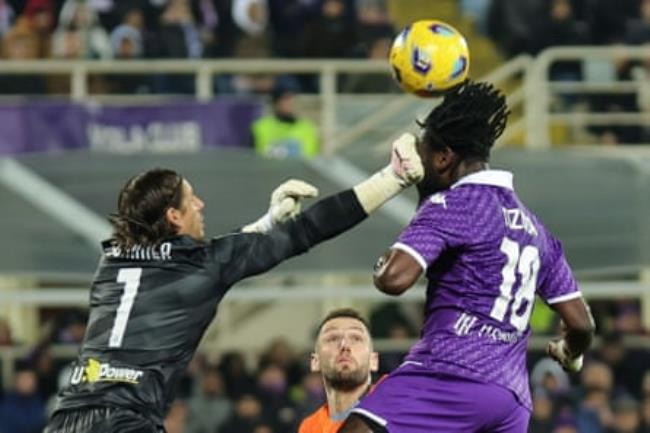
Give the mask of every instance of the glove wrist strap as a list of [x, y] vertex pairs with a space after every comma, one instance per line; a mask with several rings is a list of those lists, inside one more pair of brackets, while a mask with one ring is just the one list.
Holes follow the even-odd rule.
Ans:
[[250, 232], [265, 233], [271, 230], [274, 226], [272, 218], [270, 211], [264, 214], [264, 215], [254, 222], [247, 225], [242, 228], [241, 232]]
[[386, 202], [399, 193], [408, 185], [404, 180], [398, 177], [390, 165], [377, 172], [367, 179], [356, 185], [353, 189], [358, 199], [366, 214], [370, 214]]

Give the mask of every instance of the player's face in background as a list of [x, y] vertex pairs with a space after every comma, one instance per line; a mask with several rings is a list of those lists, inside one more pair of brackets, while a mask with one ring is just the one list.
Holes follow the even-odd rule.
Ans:
[[180, 207], [179, 209], [169, 209], [167, 214], [169, 219], [178, 228], [177, 233], [180, 235], [187, 235], [197, 240], [204, 240], [204, 220], [202, 212], [204, 206], [204, 202], [194, 194], [191, 184], [183, 179], [183, 194]]
[[312, 357], [311, 370], [317, 372], [321, 372], [326, 385], [339, 390], [351, 390], [370, 382], [370, 371], [376, 371], [378, 367], [378, 354], [372, 350], [371, 338], [364, 324], [357, 319], [346, 317], [333, 318], [324, 324], [318, 336], [315, 352]]

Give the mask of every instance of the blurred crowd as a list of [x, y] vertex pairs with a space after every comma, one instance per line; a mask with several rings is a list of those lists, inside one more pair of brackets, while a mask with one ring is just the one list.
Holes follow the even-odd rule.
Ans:
[[[507, 58], [524, 53], [535, 55], [548, 47], [590, 45], [615, 47], [620, 45], [639, 46], [650, 44], [650, 0], [519, 0], [459, 0], [463, 13], [475, 23], [478, 30], [491, 38]], [[591, 59], [583, 61], [557, 61], [551, 65], [549, 76], [552, 81], [603, 83], [619, 81], [635, 81], [646, 84], [650, 79], [650, 58], [640, 61], [627, 59], [622, 55], [615, 60]], [[605, 113], [638, 112], [648, 112], [650, 108], [647, 90], [636, 93], [591, 93], [587, 95], [565, 94], [553, 101], [558, 111], [589, 111]], [[603, 144], [629, 144], [650, 142], [650, 128], [621, 124], [592, 126], [587, 130]]]
[[[167, 433], [281, 433], [296, 432], [299, 421], [326, 401], [320, 375], [308, 372], [309, 351], [298, 351], [282, 337], [272, 339], [261, 353], [255, 354], [234, 351], [216, 354], [203, 352], [192, 361], [181, 383], [180, 390], [166, 421]], [[649, 334], [641, 325], [638, 303], [632, 301], [600, 302], [591, 303], [598, 323], [601, 344], [589, 356], [581, 373], [569, 376], [541, 350], [534, 349], [528, 353], [534, 409], [530, 433], [650, 433], [650, 349], [636, 345], [630, 346], [625, 343], [623, 336]], [[31, 349], [27, 355], [16, 362], [13, 381], [0, 388], [0, 433], [39, 433], [51, 408], [56, 391], [69, 380], [69, 359], [52, 356], [52, 344], [68, 344], [74, 347], [83, 339], [86, 318], [84, 311], [66, 310], [48, 315], [42, 343]], [[374, 339], [403, 344], [415, 338], [420, 305], [388, 303], [378, 305], [369, 316]], [[555, 335], [559, 329], [556, 317], [538, 311], [533, 322], [535, 335]], [[404, 350], [381, 350], [379, 377], [401, 364]], [[8, 323], [0, 318], [0, 349], [14, 345]]]
[[[0, 0], [0, 36], [2, 43], [2, 58], [14, 60], [41, 59], [158, 59], [271, 58], [386, 58], [395, 31], [383, 0]], [[103, 79], [96, 78], [89, 84], [103, 93], [194, 93], [194, 81], [191, 77], [163, 75], [152, 77], [126, 74]], [[66, 92], [67, 80], [46, 80], [40, 77], [7, 75], [0, 78], [0, 93], [35, 94]], [[269, 76], [261, 73], [250, 75], [219, 75], [214, 84], [216, 93], [268, 93], [276, 82]], [[390, 79], [371, 82], [354, 79], [345, 84], [350, 92], [386, 91], [391, 87]], [[302, 92], [314, 92], [318, 85], [314, 77], [282, 77]]]

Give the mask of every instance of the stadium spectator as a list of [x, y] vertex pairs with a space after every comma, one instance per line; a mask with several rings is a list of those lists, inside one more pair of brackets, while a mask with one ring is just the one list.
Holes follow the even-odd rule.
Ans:
[[531, 0], [521, 1], [499, 0], [493, 0], [490, 5], [488, 13], [487, 24], [487, 32], [490, 37], [507, 57], [511, 57], [521, 53], [530, 52], [532, 45], [531, 41], [534, 35], [535, 24], [543, 14], [544, 10], [545, 0]]
[[16, 17], [15, 12], [11, 5], [5, 0], [0, 0], [0, 37], [4, 37], [4, 36], [12, 27], [14, 23]]
[[[594, 331], [593, 320], [562, 251], [561, 245], [542, 224], [521, 202], [514, 191], [512, 173], [489, 169], [488, 161], [492, 145], [504, 130], [509, 112], [504, 95], [490, 84], [468, 81], [447, 94], [421, 124], [425, 132], [417, 145], [426, 168], [425, 178], [418, 186], [421, 207], [390, 250], [376, 261], [374, 278], [375, 286], [386, 294], [399, 295], [413, 286], [424, 272], [428, 279], [426, 314], [420, 340], [413, 346], [405, 362], [365, 397], [342, 426], [340, 433], [363, 433], [382, 430], [386, 425], [402, 433], [421, 431], [523, 431], [527, 429], [532, 408], [526, 368], [526, 356], [530, 314], [536, 293], [560, 315], [567, 328], [561, 339], [548, 343], [549, 354], [566, 370], [579, 372]], [[516, 214], [518, 222], [503, 217]]]
[[640, 411], [638, 402], [632, 397], [628, 395], [622, 395], [613, 402], [614, 416], [613, 428], [607, 433], [637, 433], [641, 425]]
[[29, 357], [31, 365], [34, 365], [34, 370], [37, 376], [37, 384], [40, 394], [44, 401], [49, 400], [58, 390], [58, 383], [57, 372], [54, 358], [53, 358], [49, 344], [38, 344]]
[[533, 397], [533, 411], [531, 417], [528, 433], [546, 433], [552, 430], [554, 419], [553, 406], [553, 402], [548, 393], [548, 392], [543, 389], [538, 388], [533, 391], [532, 399]]
[[641, 45], [650, 42], [650, 0], [641, 0], [639, 4], [639, 9], [640, 11], [639, 18], [627, 21], [626, 25], [625, 40], [626, 43], [634, 45]]
[[323, 0], [320, 13], [307, 26], [303, 35], [305, 47], [304, 56], [320, 58], [339, 58], [352, 57], [356, 46], [357, 36], [356, 30], [357, 24], [356, 12], [353, 0]]
[[598, 45], [616, 44], [622, 42], [625, 35], [625, 29], [627, 21], [638, 17], [638, 10], [639, 0], [621, 0], [614, 2], [610, 0], [592, 0], [588, 3], [586, 15], [589, 27], [592, 31], [591, 43]]
[[199, 0], [194, 2], [194, 8], [204, 45], [204, 57], [213, 58], [226, 58], [233, 57], [237, 43], [241, 35], [241, 31], [234, 21], [233, 17], [232, 0]]
[[[37, 36], [28, 28], [23, 25], [15, 25], [2, 39], [2, 57], [7, 60], [34, 60], [38, 58], [39, 54], [39, 41]], [[9, 74], [5, 75], [0, 72], [0, 94], [37, 95], [46, 93], [47, 88], [45, 79], [41, 76]]]
[[[144, 16], [142, 10], [137, 8], [127, 11], [121, 24], [116, 27], [112, 32], [110, 38], [113, 52], [116, 59], [125, 60], [140, 59], [148, 55], [148, 48], [151, 44], [149, 36], [144, 26]], [[111, 86], [111, 91], [120, 94], [127, 94], [150, 93], [152, 88], [150, 77], [140, 74], [120, 74], [118, 75], [109, 75], [107, 79]]]
[[577, 424], [580, 431], [587, 431], [597, 433], [604, 433], [613, 425], [614, 419], [613, 413], [610, 402], [612, 396], [613, 386], [613, 376], [611, 371], [607, 365], [599, 362], [592, 361], [586, 365], [581, 374], [580, 400], [577, 413]]
[[244, 394], [239, 398], [235, 404], [235, 410], [232, 416], [223, 426], [218, 433], [257, 433], [263, 429], [268, 433], [280, 433], [282, 432], [273, 430], [273, 422], [265, 417], [262, 404], [258, 398], [250, 394]]
[[226, 392], [228, 396], [231, 400], [236, 400], [244, 394], [250, 394], [254, 392], [255, 386], [255, 381], [251, 374], [248, 372], [245, 360], [243, 354], [239, 352], [231, 352], [223, 355], [219, 368], [222, 374], [224, 380]]
[[296, 430], [294, 424], [296, 420], [295, 409], [289, 398], [289, 393], [287, 376], [285, 370], [275, 364], [271, 363], [261, 367], [258, 373], [257, 382], [257, 390], [256, 394], [262, 405], [265, 418], [271, 422], [274, 430], [280, 432]]
[[56, 335], [54, 336], [55, 342], [66, 344], [79, 344], [83, 341], [85, 330], [86, 330], [87, 316], [85, 312], [80, 310], [69, 310], [59, 317], [57, 326]]
[[[548, 47], [560, 46], [583, 45], [588, 43], [589, 39], [589, 35], [586, 23], [576, 20], [574, 16], [573, 6], [570, 0], [552, 0], [549, 5], [547, 14], [544, 18], [538, 21], [539, 28], [532, 34], [533, 52], [537, 53]], [[573, 61], [559, 61], [552, 64], [549, 72], [551, 80], [568, 81], [577, 81], [582, 77], [581, 62]]]
[[268, 0], [269, 14], [269, 25], [271, 33], [271, 51], [274, 57], [287, 58], [299, 58], [305, 56], [305, 45], [303, 36], [308, 23], [318, 12], [319, 1], [315, 0]]
[[[182, 59], [200, 59], [203, 55], [203, 44], [200, 30], [193, 16], [188, 0], [170, 0], [166, 5], [163, 12], [160, 16], [156, 34], [156, 47], [153, 56], [159, 58]], [[157, 93], [171, 93], [190, 94], [194, 93], [194, 81], [192, 77], [185, 75], [162, 74], [155, 77], [154, 82], [154, 88]]]
[[[395, 30], [393, 24], [386, 8], [385, 0], [362, 0], [357, 2], [358, 22], [356, 26], [357, 40], [358, 45], [355, 50], [354, 55], [360, 57], [365, 57], [377, 59], [380, 58], [378, 51], [381, 46], [378, 42], [384, 43], [387, 38], [392, 44], [392, 40], [395, 35]], [[388, 58], [388, 49], [383, 54], [383, 59]]]
[[46, 58], [50, 57], [51, 38], [51, 34], [56, 22], [55, 10], [53, 0], [27, 0], [22, 13], [18, 18], [15, 25], [17, 27], [22, 27], [32, 34], [36, 38], [37, 44], [37, 58]]
[[279, 337], [272, 340], [261, 355], [259, 362], [259, 371], [266, 366], [272, 364], [278, 366], [285, 372], [287, 379], [287, 384], [290, 386], [296, 385], [300, 382], [304, 372], [301, 364], [297, 358], [293, 348], [287, 340], [283, 337]]
[[75, 32], [79, 37], [81, 44], [81, 52], [79, 58], [84, 59], [107, 59], [112, 58], [113, 54], [109, 37], [105, 29], [101, 27], [96, 11], [87, 2], [78, 0], [66, 0], [60, 13], [56, 32]]
[[301, 421], [321, 406], [326, 397], [323, 381], [320, 373], [314, 372], [309, 372], [303, 376], [300, 387], [294, 388], [293, 396], [296, 406], [296, 416], [297, 420]]
[[12, 337], [11, 328], [8, 321], [0, 316], [0, 347], [13, 345], [13, 341]]
[[644, 373], [650, 364], [650, 354], [647, 349], [641, 349], [631, 350], [626, 347], [622, 333], [615, 332], [613, 333], [605, 333], [602, 337], [602, 343], [597, 352], [598, 358], [611, 369], [614, 377], [613, 382], [616, 387], [616, 391], [630, 394], [636, 398], [640, 398], [642, 394], [642, 383], [639, 379]]
[[314, 350], [311, 356], [310, 370], [321, 373], [327, 399], [326, 403], [301, 423], [298, 433], [335, 433], [358, 402], [369, 390], [372, 372], [378, 371], [379, 355], [374, 351], [368, 323], [357, 310], [344, 308], [331, 311], [322, 321], [319, 326]]
[[242, 58], [251, 58], [268, 57], [270, 53], [270, 47], [268, 47], [268, 36], [267, 32], [268, 26], [268, 13], [266, 0], [233, 0], [233, 19], [241, 31], [241, 35], [237, 42], [235, 50], [235, 56]]
[[[138, 8], [134, 8], [127, 11], [124, 16], [121, 23], [111, 31], [110, 38], [112, 49], [116, 58], [125, 59], [132, 59], [145, 57], [147, 52], [146, 45], [148, 37], [144, 23], [144, 15], [142, 10]], [[125, 49], [124, 45], [124, 40], [130, 42]]]
[[530, 382], [532, 390], [542, 390], [551, 395], [557, 395], [569, 392], [570, 384], [570, 380], [567, 373], [550, 357], [544, 357], [537, 362], [532, 368], [530, 376]]
[[223, 380], [220, 372], [218, 368], [214, 366], [208, 366], [201, 373], [198, 379], [199, 383], [195, 392], [188, 401], [188, 411], [186, 433], [216, 433], [232, 414], [232, 402], [226, 397]]
[[188, 415], [188, 408], [185, 401], [178, 399], [172, 403], [169, 412], [165, 420], [164, 425], [165, 433], [186, 433], [186, 423]]
[[18, 362], [14, 379], [14, 384], [13, 391], [7, 393], [0, 403], [0, 431], [3, 433], [36, 433], [41, 431], [44, 425], [45, 419], [45, 406], [42, 398], [38, 390], [36, 373], [31, 366], [24, 362]]
[[189, 4], [187, 0], [170, 0], [167, 4], [163, 12], [160, 17], [160, 23], [157, 38], [159, 41], [159, 48], [158, 57], [179, 59], [184, 58], [201, 58], [203, 51], [202, 41], [200, 36], [200, 32], [197, 26]]
[[572, 417], [568, 416], [564, 416], [557, 419], [554, 424], [551, 433], [580, 433], [582, 432], [577, 425], [575, 421]]
[[275, 86], [271, 94], [272, 112], [255, 121], [252, 125], [253, 146], [258, 154], [276, 158], [294, 158], [299, 157], [308, 158], [316, 156], [319, 152], [319, 139], [316, 125], [308, 119], [298, 117], [293, 90], [287, 86], [280, 84]]
[[117, 213], [112, 215], [113, 237], [103, 243], [103, 255], [90, 288], [90, 310], [87, 328], [68, 386], [60, 392], [56, 408], [47, 428], [46, 433], [84, 433], [96, 430], [100, 425], [108, 431], [134, 432], [160, 429], [167, 411], [174, 399], [178, 384], [208, 325], [213, 319], [220, 301], [234, 284], [248, 277], [260, 274], [289, 258], [305, 252], [310, 248], [355, 226], [388, 200], [422, 178], [422, 165], [417, 153], [413, 136], [405, 134], [392, 145], [390, 165], [354, 187], [319, 201], [304, 212], [300, 212], [300, 199], [316, 195], [317, 190], [311, 185], [295, 180], [285, 182], [273, 192], [269, 211], [259, 219], [243, 227], [239, 232], [205, 241], [202, 211], [205, 204], [194, 192], [190, 183], [173, 170], [153, 169], [135, 176], [125, 184], [118, 197]]

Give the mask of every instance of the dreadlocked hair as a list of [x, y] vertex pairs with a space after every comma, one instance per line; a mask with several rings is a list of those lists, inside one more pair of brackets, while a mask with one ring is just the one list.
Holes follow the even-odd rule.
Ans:
[[153, 246], [158, 244], [164, 239], [176, 235], [176, 227], [167, 220], [165, 211], [170, 208], [180, 209], [181, 203], [183, 178], [173, 170], [156, 168], [135, 176], [127, 181], [120, 193], [118, 199], [118, 212], [109, 216], [109, 220], [114, 228], [113, 238], [117, 245], [124, 248], [129, 248], [136, 244], [147, 246]]
[[424, 130], [423, 141], [435, 150], [441, 150], [447, 147], [465, 159], [475, 159], [487, 161], [492, 147], [495, 141], [504, 131], [510, 111], [508, 109], [505, 96], [490, 83], [466, 81], [446, 94], [441, 104], [433, 109], [423, 122], [417, 122]]

